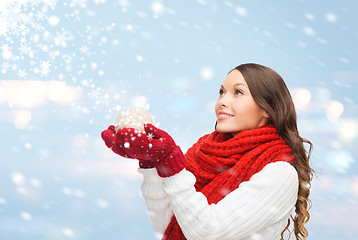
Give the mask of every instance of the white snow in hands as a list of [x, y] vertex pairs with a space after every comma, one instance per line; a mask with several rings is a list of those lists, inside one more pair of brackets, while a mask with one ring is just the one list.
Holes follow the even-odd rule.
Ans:
[[123, 128], [125, 127], [129, 128], [133, 128], [140, 132], [145, 132], [144, 128], [144, 124], [149, 123], [156, 125], [154, 120], [154, 116], [151, 115], [148, 111], [143, 108], [134, 106], [127, 108], [120, 112], [116, 120], [115, 125], [115, 131], [117, 132], [119, 128]]

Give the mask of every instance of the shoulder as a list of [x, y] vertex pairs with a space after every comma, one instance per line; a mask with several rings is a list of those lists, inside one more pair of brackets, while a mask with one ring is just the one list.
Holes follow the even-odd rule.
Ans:
[[265, 166], [262, 170], [252, 176], [250, 180], [251, 181], [264, 183], [266, 185], [274, 185], [283, 187], [288, 186], [293, 186], [298, 188], [298, 175], [296, 170], [291, 164], [287, 162], [280, 161], [278, 162], [270, 163]]
[[264, 171], [268, 173], [286, 172], [286, 173], [294, 175], [297, 175], [297, 172], [295, 168], [290, 163], [283, 161], [279, 161], [271, 163], [270, 163], [265, 166], [261, 171]]

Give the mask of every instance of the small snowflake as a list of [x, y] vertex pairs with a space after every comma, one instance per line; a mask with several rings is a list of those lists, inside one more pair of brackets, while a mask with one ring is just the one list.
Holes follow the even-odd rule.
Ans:
[[40, 47], [43, 52], [48, 52], [49, 48], [47, 45], [41, 45]]
[[88, 79], [83, 79], [81, 82], [82, 86], [86, 87], [90, 84], [89, 83]]
[[58, 79], [63, 80], [64, 79], [64, 75], [63, 74], [59, 74], [58, 77]]
[[9, 44], [3, 44], [1, 47], [1, 49], [4, 51], [8, 51], [12, 49], [7, 45]]
[[90, 55], [89, 48], [88, 49], [87, 45], [82, 45], [80, 49], [80, 52], [83, 54]]
[[27, 76], [27, 72], [25, 70], [19, 69], [17, 73], [17, 74], [19, 77], [20, 78], [25, 78]]
[[7, 71], [8, 70], [10, 66], [8, 62], [6, 61], [4, 62], [3, 62], [1, 66], [2, 68], [3, 69]]
[[47, 75], [51, 72], [50, 69], [51, 63], [50, 65], [49, 61], [42, 61], [41, 64], [41, 76], [49, 76]]
[[[45, 28], [39, 23], [31, 23], [32, 27], [34, 28], [36, 32], [40, 32], [44, 30]], [[36, 34], [34, 35], [37, 35], [37, 36], [34, 36], [34, 39], [37, 39], [37, 41], [34, 42], [37, 42], [39, 38], [38, 37], [38, 35]]]
[[100, 92], [100, 88], [94, 88], [96, 89], [92, 89], [88, 94], [90, 98], [97, 98]]
[[45, 70], [49, 70], [49, 69], [51, 65], [49, 62], [50, 61], [41, 61], [41, 69]]
[[103, 76], [104, 75], [104, 71], [103, 70], [99, 70], [98, 73], [99, 76]]
[[20, 32], [21, 31], [25, 31], [27, 28], [25, 24], [20, 24], [19, 27]]
[[53, 54], [56, 58], [57, 57], [60, 55], [60, 51], [59, 50], [55, 50], [54, 52], [53, 50]]
[[36, 14], [36, 19], [40, 21], [43, 21], [46, 17], [47, 19], [46, 13], [45, 15], [45, 11], [42, 10], [41, 13], [39, 10]]
[[20, 47], [18, 48], [20, 55], [25, 55], [28, 51], [29, 49], [27, 45], [25, 44], [20, 44]]
[[69, 63], [66, 67], [66, 72], [71, 72], [72, 71], [72, 67]]
[[32, 39], [33, 42], [38, 42], [40, 38], [41, 37], [37, 34], [35, 34]]
[[57, 30], [56, 34], [56, 38], [55, 36], [54, 41], [56, 46], [60, 46], [64, 47], [64, 48], [68, 46], [67, 41], [73, 40], [74, 38], [71, 34], [63, 29], [62, 28], [62, 32], [58, 32]]
[[26, 44], [26, 40], [27, 41], [25, 37], [21, 37], [20, 42], [24, 44], [25, 42]]
[[152, 133], [150, 133], [147, 135], [150, 140], [152, 140], [154, 138], [154, 134]]
[[35, 74], [39, 74], [40, 71], [39, 68], [34, 68], [33, 71]]

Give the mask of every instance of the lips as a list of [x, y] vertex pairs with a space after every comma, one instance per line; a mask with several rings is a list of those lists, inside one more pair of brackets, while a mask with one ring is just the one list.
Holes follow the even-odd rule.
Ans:
[[223, 120], [233, 117], [233, 115], [223, 112], [219, 112], [217, 118], [219, 120]]

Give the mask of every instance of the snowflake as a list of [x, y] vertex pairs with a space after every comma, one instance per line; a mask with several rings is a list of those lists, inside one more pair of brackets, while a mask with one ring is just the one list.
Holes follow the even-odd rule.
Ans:
[[8, 37], [7, 35], [5, 39], [6, 41], [7, 42], [13, 42], [13, 41], [10, 35]]
[[48, 0], [44, 1], [45, 4], [50, 7], [54, 10], [58, 0]]
[[48, 70], [49, 70], [49, 69], [51, 65], [48, 61], [41, 61], [41, 69]]
[[32, 25], [36, 32], [40, 32], [44, 31], [45, 28], [39, 23], [33, 23]]
[[87, 0], [72, 0], [70, 4], [71, 9], [72, 8], [77, 6], [77, 5], [83, 8], [87, 7], [86, 6], [86, 4]]
[[66, 68], [66, 72], [71, 72], [73, 68], [72, 67], [70, 64], [67, 64], [65, 70]]
[[59, 50], [56, 50], [55, 49], [54, 54], [56, 57], [60, 55], [60, 51]]
[[25, 70], [19, 69], [17, 73], [17, 74], [19, 77], [20, 78], [25, 78], [27, 76], [27, 72]]
[[49, 48], [47, 45], [42, 45], [41, 43], [40, 47], [43, 52], [48, 52]]
[[9, 44], [3, 44], [1, 48], [3, 51], [8, 51], [12, 49], [7, 45]]
[[154, 134], [152, 133], [150, 133], [147, 135], [150, 140], [152, 140], [154, 138]]
[[80, 49], [80, 52], [83, 54], [90, 55], [89, 48], [88, 49], [87, 45], [82, 45]]
[[89, 97], [92, 98], [97, 98], [100, 93], [100, 89], [98, 86], [97, 88], [93, 88], [88, 94]]
[[42, 61], [41, 64], [41, 76], [48, 76], [49, 72], [50, 72], [50, 68], [51, 64], [47, 61]]
[[71, 34], [63, 29], [60, 29], [63, 31], [59, 32], [57, 30], [56, 35], [56, 37], [54, 39], [55, 45], [58, 46], [67, 47], [67, 41], [73, 40], [74, 38]]
[[58, 79], [63, 80], [64, 79], [64, 75], [63, 74], [59, 74], [58, 77]]
[[37, 7], [39, 5], [40, 1], [38, 0], [33, 0], [35, 1], [31, 1], [31, 6], [33, 7]]
[[45, 11], [43, 10], [40, 12], [39, 10], [36, 14], [36, 18], [38, 21], [42, 21], [46, 18], [48, 17], [45, 15]]
[[93, 71], [96, 70], [98, 65], [96, 64], [98, 63], [92, 62], [91, 65], [91, 67]]
[[29, 49], [27, 45], [25, 44], [20, 44], [20, 47], [18, 49], [20, 53], [20, 55], [23, 55], [28, 53]]
[[25, 37], [22, 37], [20, 40], [21, 43], [25, 44], [27, 41]]
[[49, 56], [53, 59], [56, 57], [58, 57], [60, 55], [60, 51], [59, 50], [55, 50], [55, 51], [50, 52]]
[[40, 72], [39, 68], [34, 68], [33, 70], [34, 74], [38, 74]]
[[87, 87], [89, 84], [89, 83], [88, 79], [83, 79], [81, 82], [82, 86], [83, 86]]
[[104, 75], [104, 71], [103, 70], [99, 70], [98, 73], [99, 76], [103, 76]]
[[35, 34], [32, 39], [33, 42], [38, 42], [40, 37], [38, 34]]
[[19, 30], [23, 32], [27, 30], [27, 28], [25, 24], [20, 24], [19, 26]]
[[1, 66], [3, 68], [1, 69], [8, 70], [10, 66], [8, 62], [6, 61], [4, 62], [3, 62]]

